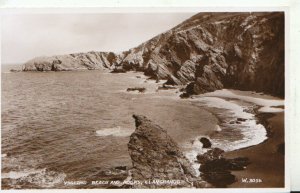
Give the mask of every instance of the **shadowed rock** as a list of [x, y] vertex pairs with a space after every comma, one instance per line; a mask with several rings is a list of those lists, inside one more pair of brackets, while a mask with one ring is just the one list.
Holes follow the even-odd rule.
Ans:
[[237, 121], [244, 122], [248, 119], [241, 118], [237, 118]]
[[10, 68], [10, 72], [21, 72], [21, 70], [11, 69]]
[[216, 187], [220, 188], [224, 188], [228, 185], [233, 183], [237, 181], [235, 176], [230, 173], [232, 172], [223, 170], [221, 171], [213, 171], [208, 173], [206, 172], [201, 175], [203, 179], [212, 184]]
[[135, 87], [133, 88], [127, 88], [127, 91], [140, 91], [138, 92], [142, 93], [146, 91], [146, 88], [140, 87]]
[[220, 159], [221, 158], [223, 153], [224, 153], [224, 150], [223, 150], [219, 148], [214, 148], [210, 150], [203, 154], [201, 154], [197, 155], [197, 161], [198, 159], [199, 163], [203, 163], [202, 164], [216, 159]]
[[242, 170], [246, 168], [246, 166], [250, 164], [250, 162], [248, 158], [244, 157], [240, 157], [232, 159], [227, 159], [223, 158], [223, 155], [224, 151], [218, 148], [213, 148], [202, 155], [198, 155], [197, 158], [198, 162], [202, 164], [201, 165], [199, 169], [201, 173], [201, 177], [206, 181], [210, 183], [216, 187], [225, 187], [233, 183], [237, 180], [235, 176], [231, 174], [232, 169], [233, 170]]
[[184, 90], [183, 88], [184, 92], [179, 96], [182, 98], [187, 98], [191, 96], [192, 95], [198, 94], [195, 92], [195, 84], [196, 83], [192, 82], [188, 84]]
[[171, 138], [164, 129], [152, 122], [144, 116], [140, 115], [132, 115], [135, 120], [136, 129], [134, 133], [130, 136], [130, 140], [128, 146], [129, 153], [132, 160], [133, 168], [131, 171], [133, 180], [180, 180], [180, 184], [174, 185], [165, 184], [160, 186], [153, 184], [139, 186], [139, 188], [149, 187], [152, 188], [170, 188], [200, 186], [198, 185], [204, 182], [195, 177], [195, 172], [192, 168], [190, 162], [186, 159], [176, 143]]
[[251, 163], [249, 159], [250, 158], [244, 157], [236, 157], [238, 158], [230, 159], [226, 159], [230, 162], [229, 163], [228, 169], [231, 170], [242, 170], [246, 168], [246, 166], [250, 164]]
[[173, 89], [177, 89], [177, 87], [175, 86], [164, 84], [163, 85], [158, 87], [158, 90], [166, 90]]
[[212, 144], [211, 143], [209, 139], [204, 137], [202, 137], [201, 139], [200, 137], [200, 141], [203, 145], [203, 148], [210, 148]]
[[126, 73], [126, 70], [121, 67], [116, 67], [110, 72], [113, 73]]

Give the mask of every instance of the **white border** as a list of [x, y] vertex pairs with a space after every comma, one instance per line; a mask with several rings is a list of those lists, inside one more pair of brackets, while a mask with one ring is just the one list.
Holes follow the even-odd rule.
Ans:
[[[133, 12], [137, 13], [142, 12], [206, 12], [229, 12], [254, 11], [285, 11], [285, 58], [286, 62], [285, 71], [285, 77], [286, 95], [285, 99], [286, 103], [285, 118], [285, 128], [290, 128], [285, 130], [286, 151], [285, 170], [285, 188], [275, 188], [235, 189], [231, 188], [227, 189], [182, 189], [186, 192], [222, 192], [226, 191], [235, 192], [289, 192], [290, 187], [289, 174], [290, 163], [291, 154], [290, 150], [292, 146], [289, 144], [291, 135], [290, 134], [293, 127], [293, 137], [294, 135], [296, 123], [300, 121], [295, 118], [296, 110], [292, 107], [294, 103], [296, 92], [298, 92], [294, 80], [297, 70], [298, 69], [290, 65], [290, 56], [296, 55], [297, 47], [290, 47], [289, 42], [291, 33], [294, 41], [296, 32], [292, 30], [290, 32], [290, 27], [291, 23], [294, 24], [296, 15], [295, 10], [297, 6], [293, 7], [291, 1], [285, 1], [265, 0], [261, 2], [252, 0], [251, 3], [248, 1], [236, 2], [232, 3], [224, 0], [220, 1], [213, 0], [207, 1], [182, 1], [178, 4], [167, 1], [163, 4], [162, 1], [156, 0], [146, 5], [140, 1], [123, 1], [121, 3], [118, 1], [101, 1], [104, 8], [78, 8], [81, 7], [89, 7], [91, 6], [81, 5], [87, 1], [80, 1], [76, 0], [77, 3], [73, 4], [68, 3], [62, 4], [62, 1], [52, 1], [52, 5], [50, 7], [59, 7], [61, 8], [47, 8], [31, 9], [34, 7], [45, 7], [45, 3], [49, 7], [49, 2], [41, 1], [30, 1], [31, 3], [35, 3], [35, 5], [22, 5], [22, 2], [17, 2], [12, 0], [3, 5], [3, 2], [0, 4], [2, 8], [7, 8], [1, 10], [1, 14], [17, 14], [32, 13], [36, 14], [51, 13], [104, 13], [116, 13]], [[99, 192], [106, 191], [116, 192], [120, 190], [112, 190], [97, 189], [93, 190], [75, 190], [77, 192]], [[46, 190], [42, 192], [74, 192], [74, 190], [56, 190]], [[121, 191], [144, 192], [155, 191], [151, 189], [141, 190], [126, 190]], [[31, 7], [24, 9], [14, 9], [14, 7]], [[216, 7], [216, 4], [221, 5], [226, 5], [226, 7]], [[182, 190], [177, 190], [177, 189], [172, 192], [182, 192]], [[141, 6], [149, 6], [153, 8], [144, 8]], [[289, 20], [291, 14], [293, 16], [293, 20]], [[293, 148], [293, 154], [298, 148]], [[6, 192], [14, 192], [14, 190], [9, 190]], [[70, 9], [62, 7], [74, 7]], [[255, 5], [257, 7], [246, 7]], [[293, 11], [290, 15], [289, 9]], [[125, 5], [123, 2], [130, 2]], [[93, 2], [98, 6], [99, 6], [94, 0]], [[292, 142], [296, 142], [295, 137]], [[201, 5], [207, 7], [198, 7]], [[33, 191], [41, 191], [39, 190], [30, 190]], [[296, 162], [293, 159], [291, 162]]]
[[78, 7], [127, 7], [125, 8], [132, 7], [192, 7], [215, 7], [219, 6], [222, 7], [226, 6], [235, 7], [251, 7], [255, 6], [266, 7], [274, 6], [278, 7], [285, 6], [289, 6], [295, 2], [295, 0], [284, 0], [286, 1], [278, 0], [263, 0], [265, 1], [257, 0], [245, 0], [241, 1], [221, 0], [150, 0], [113, 0], [53, 0], [49, 1], [45, 0], [4, 0], [1, 2], [0, 0], [0, 6], [4, 8], [39, 8], [44, 7], [48, 8], [53, 7], [73, 7], [71, 8]]

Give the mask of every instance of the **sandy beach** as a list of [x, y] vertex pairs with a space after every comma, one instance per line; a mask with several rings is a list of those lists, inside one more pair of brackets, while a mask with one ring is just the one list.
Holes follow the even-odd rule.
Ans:
[[[255, 146], [234, 151], [225, 153], [225, 158], [244, 157], [248, 157], [252, 163], [244, 170], [240, 171], [233, 171], [232, 173], [237, 177], [238, 181], [227, 187], [234, 188], [248, 188], [279, 187], [284, 187], [284, 157], [281, 153], [277, 152], [278, 146], [279, 144], [284, 143], [284, 113], [277, 113], [271, 117], [266, 120], [271, 130], [267, 132], [271, 134], [268, 139], [264, 142]], [[246, 178], [248, 179], [256, 179], [262, 182], [246, 183], [241, 180]]]

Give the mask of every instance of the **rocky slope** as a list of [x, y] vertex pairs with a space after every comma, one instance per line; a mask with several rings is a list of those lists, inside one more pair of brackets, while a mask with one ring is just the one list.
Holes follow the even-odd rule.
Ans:
[[75, 55], [70, 55], [58, 58], [54, 57], [32, 60], [24, 65], [24, 70], [53, 70], [70, 69], [80, 67], [90, 69], [95, 69], [103, 67], [116, 68], [121, 68], [125, 70], [133, 70], [144, 71], [146, 75], [156, 78], [167, 80], [167, 84], [188, 85], [187, 95], [194, 94], [198, 94], [224, 88], [233, 88], [245, 90], [253, 90], [260, 91], [274, 95], [284, 97], [284, 13], [280, 12], [257, 12], [245, 13], [199, 13], [170, 30], [157, 36], [134, 48], [119, 55], [111, 53], [91, 53]]

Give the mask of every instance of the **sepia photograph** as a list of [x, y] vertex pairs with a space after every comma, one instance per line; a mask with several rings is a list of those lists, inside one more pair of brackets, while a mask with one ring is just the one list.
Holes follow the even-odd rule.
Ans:
[[196, 11], [120, 11], [100, 11], [96, 13], [56, 12], [11, 12], [1, 15], [1, 190], [32, 189], [171, 189], [186, 188], [190, 189], [221, 188], [285, 188], [285, 163], [285, 71], [286, 11]]

